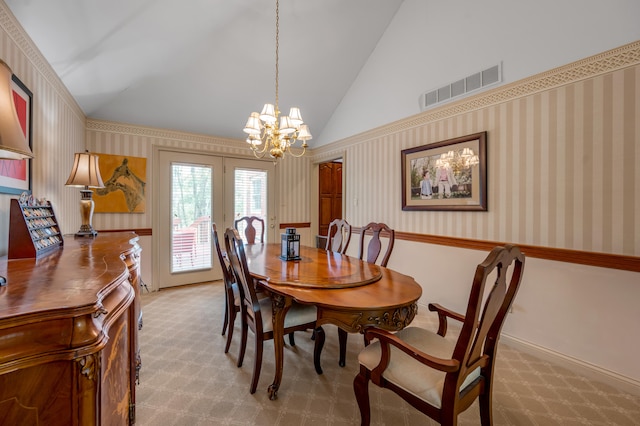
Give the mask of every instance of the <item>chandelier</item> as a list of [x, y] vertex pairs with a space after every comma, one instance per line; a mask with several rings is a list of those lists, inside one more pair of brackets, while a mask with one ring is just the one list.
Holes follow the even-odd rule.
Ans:
[[[280, 116], [278, 91], [279, 87], [279, 0], [276, 0], [276, 34], [275, 65], [275, 104], [265, 104], [261, 113], [252, 112], [247, 121], [243, 131], [248, 134], [247, 141], [255, 157], [262, 158], [268, 154], [274, 162], [288, 154], [294, 157], [300, 157], [304, 155], [308, 146], [307, 142], [312, 136], [307, 125], [302, 120], [300, 109], [296, 107], [291, 108], [288, 116]], [[295, 152], [291, 149], [300, 141], [301, 145]]]
[[479, 158], [472, 149], [466, 147], [462, 150], [455, 151], [451, 150], [446, 153], [440, 155], [440, 157], [436, 162], [436, 167], [446, 167], [451, 169], [456, 173], [462, 169], [471, 167], [479, 164]]

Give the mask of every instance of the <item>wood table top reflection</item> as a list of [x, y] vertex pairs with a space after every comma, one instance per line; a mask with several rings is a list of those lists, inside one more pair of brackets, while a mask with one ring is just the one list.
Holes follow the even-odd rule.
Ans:
[[380, 267], [355, 258], [346, 256], [333, 252], [305, 246], [300, 247], [300, 260], [293, 260], [287, 261], [280, 258], [280, 244], [255, 244], [244, 246], [251, 272], [255, 276], [267, 280], [272, 284], [299, 287], [323, 289], [336, 289], [362, 286], [379, 280], [382, 275]]

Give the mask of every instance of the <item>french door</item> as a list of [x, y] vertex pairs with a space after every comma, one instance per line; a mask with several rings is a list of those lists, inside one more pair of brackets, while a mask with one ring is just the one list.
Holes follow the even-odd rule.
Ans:
[[[256, 216], [262, 218], [265, 223], [265, 242], [277, 242], [277, 236], [275, 208], [276, 203], [275, 196], [275, 167], [271, 161], [250, 160], [242, 159], [225, 158], [225, 208], [226, 226], [233, 227], [235, 220], [245, 216]], [[244, 237], [242, 228], [239, 233]]]
[[215, 253], [211, 236], [211, 222], [221, 223], [223, 219], [223, 161], [221, 157], [199, 154], [160, 150], [158, 155], [157, 224], [155, 234], [157, 238], [157, 261], [156, 275], [159, 288], [216, 280], [222, 277]]
[[212, 155], [180, 152], [158, 149], [155, 156], [158, 165], [153, 181], [158, 183], [154, 194], [157, 214], [154, 218], [154, 257], [157, 261], [154, 267], [154, 288], [162, 288], [222, 279], [222, 275], [211, 237], [211, 223], [216, 222], [219, 239], [223, 242], [223, 232], [228, 227], [233, 227], [235, 219], [245, 216], [258, 216], [265, 220], [265, 238], [267, 242], [275, 242], [277, 237], [275, 209], [275, 168], [272, 162], [264, 161], [227, 158]]

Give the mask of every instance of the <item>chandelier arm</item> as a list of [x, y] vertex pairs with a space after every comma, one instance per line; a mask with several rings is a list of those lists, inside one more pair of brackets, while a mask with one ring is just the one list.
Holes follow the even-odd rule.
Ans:
[[262, 149], [258, 149], [255, 145], [251, 145], [250, 147], [255, 157], [261, 159], [265, 157], [268, 149], [269, 147], [269, 143], [266, 143], [265, 138], [267, 133], [267, 129], [265, 128], [264, 128], [260, 136], [260, 140], [264, 141], [263, 142], [263, 145]]
[[305, 144], [301, 146], [302, 151], [298, 154], [296, 154], [292, 151], [292, 147], [293, 143], [287, 146], [286, 150], [288, 153], [290, 155], [295, 158], [299, 158], [305, 155], [307, 147], [307, 145]]

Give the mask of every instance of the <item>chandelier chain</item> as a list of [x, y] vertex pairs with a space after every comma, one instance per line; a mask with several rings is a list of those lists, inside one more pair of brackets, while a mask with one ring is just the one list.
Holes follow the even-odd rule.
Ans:
[[279, 0], [276, 0], [276, 44], [275, 55], [276, 59], [275, 64], [275, 107], [276, 113], [279, 112], [279, 51]]
[[[270, 103], [265, 104], [261, 113], [255, 112], [251, 113], [243, 130], [248, 135], [246, 140], [256, 158], [263, 158], [266, 154], [273, 158], [274, 164], [286, 154], [296, 158], [304, 155], [308, 147], [307, 141], [312, 138], [309, 128], [302, 119], [300, 109], [296, 107], [291, 107], [289, 114], [280, 117], [279, 102], [279, 0], [276, 0], [275, 57], [275, 105]], [[301, 142], [300, 150], [296, 152], [291, 149], [297, 142]]]

